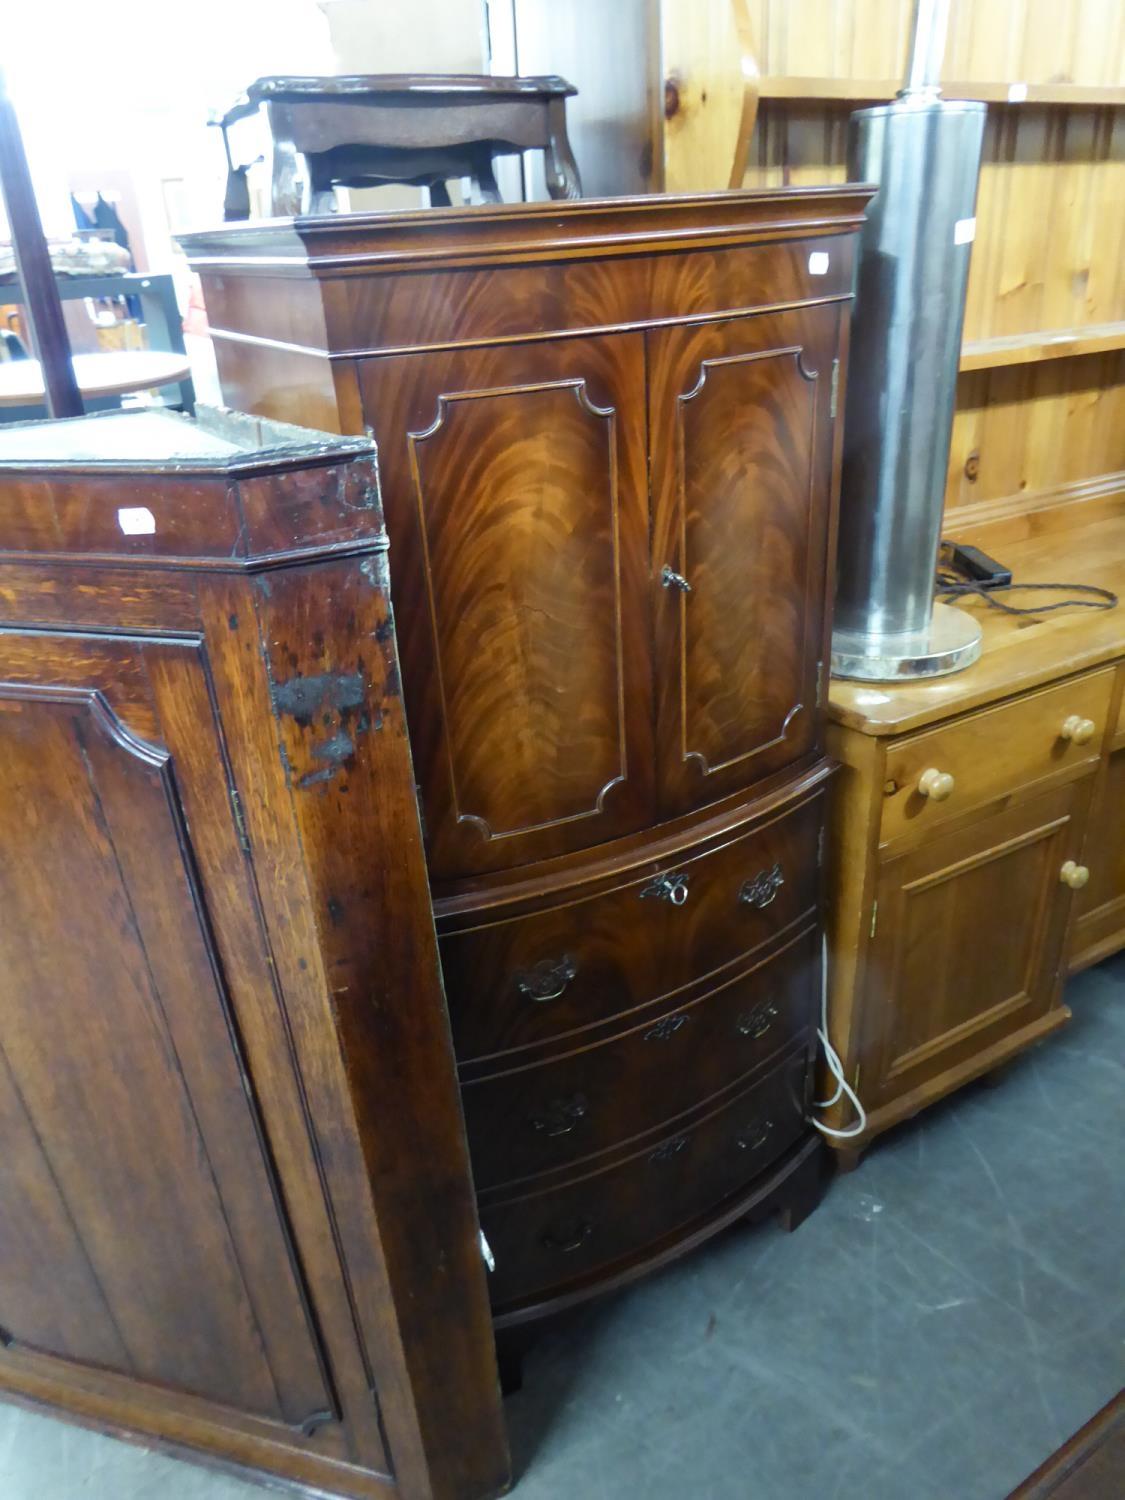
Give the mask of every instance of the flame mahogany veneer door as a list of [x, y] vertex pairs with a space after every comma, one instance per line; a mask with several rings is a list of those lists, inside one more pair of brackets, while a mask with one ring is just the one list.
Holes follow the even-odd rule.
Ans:
[[384, 358], [361, 365], [362, 402], [377, 439], [393, 564], [393, 592], [415, 768], [422, 792], [431, 874], [437, 880], [508, 868], [590, 846], [649, 825], [655, 816], [643, 335], [626, 334]]
[[[656, 618], [658, 781], [662, 813], [681, 813], [728, 796], [820, 749], [821, 729], [817, 703], [825, 652], [825, 616], [833, 438], [831, 409], [839, 318], [834, 305], [656, 331], [648, 335], [653, 518], [653, 578]], [[686, 583], [661, 582], [666, 567]]]

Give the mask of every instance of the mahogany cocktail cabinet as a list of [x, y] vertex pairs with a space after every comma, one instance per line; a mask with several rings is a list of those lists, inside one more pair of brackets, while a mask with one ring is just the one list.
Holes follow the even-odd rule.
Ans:
[[[280, 220], [192, 236], [228, 404], [266, 417], [117, 416], [10, 429], [0, 437], [0, 1117], [0, 1385], [27, 1398], [336, 1495], [474, 1498], [500, 1491], [508, 1475], [493, 1331], [512, 1344], [534, 1319], [659, 1265], [740, 1217], [778, 1207], [792, 1226], [816, 1203], [820, 1142], [808, 1123], [821, 979], [825, 690], [842, 386], [854, 238], [870, 190], [840, 188]], [[385, 535], [370, 440], [378, 444]]]

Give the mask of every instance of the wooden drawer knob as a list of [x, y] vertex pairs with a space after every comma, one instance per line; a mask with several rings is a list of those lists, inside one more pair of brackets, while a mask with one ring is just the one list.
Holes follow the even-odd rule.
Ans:
[[1088, 867], [1078, 864], [1072, 860], [1067, 860], [1062, 866], [1060, 872], [1060, 881], [1072, 890], [1081, 890], [1088, 882], [1090, 873]]
[[1060, 737], [1076, 745], [1083, 745], [1089, 742], [1094, 736], [1096, 729], [1095, 721], [1075, 715], [1070, 715], [1064, 721], [1060, 730]]
[[921, 795], [928, 797], [933, 801], [938, 802], [946, 800], [953, 792], [955, 785], [954, 777], [949, 773], [942, 772], [935, 768], [928, 768], [922, 773], [918, 783], [918, 790]]

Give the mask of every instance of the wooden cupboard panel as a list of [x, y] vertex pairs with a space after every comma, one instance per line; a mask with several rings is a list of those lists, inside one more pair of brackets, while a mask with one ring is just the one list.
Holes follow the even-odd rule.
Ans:
[[1072, 946], [1072, 967], [1082, 967], [1125, 945], [1125, 749], [1119, 749], [1109, 755], [1095, 787], [1082, 862], [1090, 871], [1089, 882], [1076, 899], [1078, 914]]
[[405, 690], [435, 878], [500, 868], [591, 844], [641, 826], [652, 812], [651, 677], [644, 581], [647, 524], [644, 485], [643, 347], [639, 337], [621, 336], [371, 362], [362, 371], [364, 399], [380, 444], [389, 530], [396, 550], [395, 593], [413, 607], [400, 613]]
[[[942, 77], [989, 84], [1017, 78], [1031, 83], [1065, 82], [1092, 85], [1125, 84], [1125, 19], [1116, 0], [951, 0]], [[868, 80], [896, 80], [904, 75], [910, 35], [911, 6], [904, 0], [708, 0], [713, 7], [735, 5], [743, 13], [761, 75], [768, 77], [797, 76]]]
[[925, 845], [881, 864], [876, 891], [876, 931], [868, 961], [865, 1007], [869, 1031], [862, 1091], [866, 1103], [880, 1104], [943, 1074], [1047, 1013], [1057, 994], [1071, 892], [1059, 879], [1063, 861], [1078, 855], [1089, 780], [981, 820], [973, 827], [930, 839]]
[[[884, 844], [907, 835], [919, 836], [992, 799], [1012, 794], [1048, 777], [1070, 776], [1096, 766], [1106, 731], [1114, 680], [1112, 667], [1044, 689], [916, 735], [895, 740], [887, 749], [879, 840]], [[953, 792], [940, 801], [919, 790], [920, 778], [931, 768], [954, 777]], [[1082, 744], [1063, 737], [1063, 726], [1069, 718], [1089, 720], [1094, 727]]]
[[[830, 511], [831, 426], [830, 403], [837, 330], [834, 307], [709, 324], [650, 335], [650, 430], [669, 435], [653, 456], [653, 572], [657, 598], [658, 737], [660, 797], [665, 812], [685, 811], [739, 789], [816, 749], [816, 712], [824, 650], [826, 536]], [[683, 576], [688, 588], [664, 582], [666, 567]]]
[[[306, 1304], [285, 1216], [248, 1083], [169, 754], [135, 729], [151, 730], [156, 708], [144, 686], [144, 661], [137, 643], [6, 637], [0, 643], [0, 788], [5, 854], [0, 870], [4, 1007], [0, 1103], [7, 1129], [0, 1178], [0, 1258], [6, 1271], [0, 1311], [5, 1343], [81, 1364], [90, 1364], [308, 1431], [338, 1415]], [[162, 644], [181, 675], [201, 672], [197, 648]], [[102, 694], [113, 683], [116, 714]], [[141, 668], [130, 685], [129, 657]]]

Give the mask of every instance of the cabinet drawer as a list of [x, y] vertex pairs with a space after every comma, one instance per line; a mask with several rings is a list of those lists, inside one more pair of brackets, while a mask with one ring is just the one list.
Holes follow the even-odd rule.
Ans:
[[[1097, 761], [1105, 732], [1114, 675], [1110, 668], [972, 715], [932, 731], [895, 742], [887, 750], [884, 799], [881, 820], [881, 842], [885, 844], [905, 834], [938, 825], [972, 807], [1047, 777], [1073, 771]], [[942, 777], [952, 778], [952, 784], [942, 783]]]
[[497, 1058], [519, 1048], [560, 1046], [574, 1032], [620, 1016], [705, 978], [751, 951], [815, 909], [818, 897], [818, 842], [824, 796], [820, 793], [749, 832], [733, 831], [727, 841], [700, 854], [689, 851], [667, 864], [653, 865], [628, 883], [583, 899], [580, 887], [569, 887], [570, 897], [531, 913], [441, 938], [441, 953], [456, 1050], [459, 1062]]
[[745, 1091], [687, 1129], [647, 1143], [643, 1149], [605, 1169], [565, 1184], [481, 1207], [481, 1223], [497, 1264], [490, 1281], [494, 1305], [501, 1307], [580, 1278], [644, 1251], [665, 1235], [718, 1207], [725, 1199], [746, 1186], [800, 1137], [804, 1129], [807, 1054], [803, 1052], [787, 1059]]
[[462, 1092], [475, 1179], [480, 1190], [563, 1167], [654, 1130], [715, 1096], [802, 1034], [809, 1036], [816, 1014], [820, 969], [818, 928], [813, 927], [791, 940], [783, 951], [691, 1003], [648, 1017], [623, 1035], [554, 1060], [464, 1084]]

